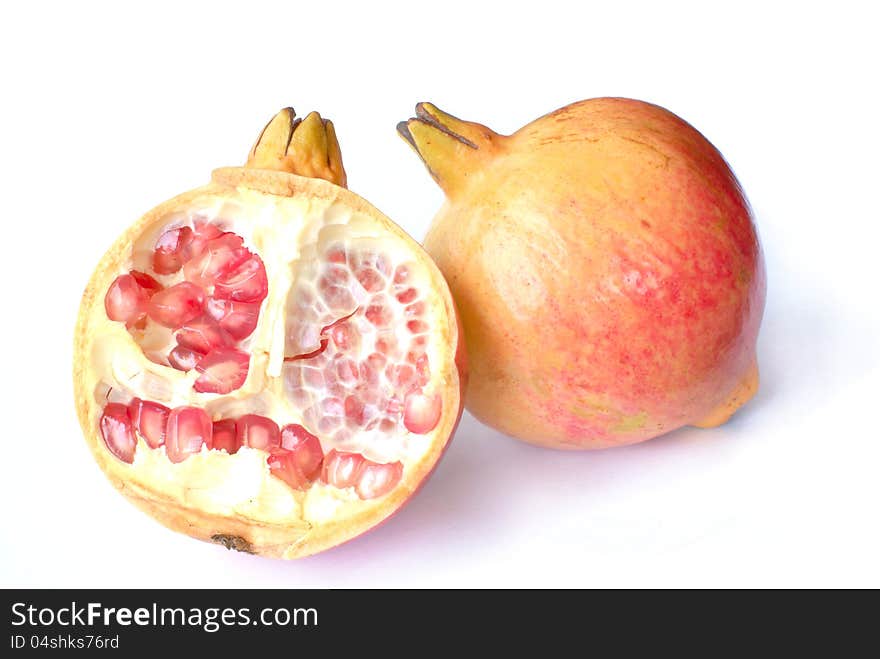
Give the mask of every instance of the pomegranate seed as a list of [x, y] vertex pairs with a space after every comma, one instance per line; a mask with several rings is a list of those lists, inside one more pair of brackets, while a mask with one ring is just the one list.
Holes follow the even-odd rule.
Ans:
[[345, 414], [348, 419], [358, 426], [363, 425], [365, 411], [363, 402], [356, 396], [348, 396], [345, 400], [344, 404]]
[[341, 311], [350, 309], [355, 304], [355, 300], [351, 292], [346, 287], [338, 286], [333, 286], [321, 291], [324, 302], [331, 311]]
[[326, 253], [325, 257], [329, 262], [334, 263], [346, 263], [346, 254], [344, 248], [336, 246], [329, 249]]
[[408, 266], [404, 265], [401, 265], [396, 268], [393, 280], [395, 284], [401, 285], [406, 283], [409, 280], [411, 273]]
[[328, 332], [334, 343], [341, 349], [346, 350], [351, 344], [352, 332], [352, 328], [349, 322], [337, 325], [331, 326]]
[[237, 438], [236, 427], [236, 422], [232, 419], [225, 419], [213, 422], [212, 433], [212, 448], [216, 450], [224, 450], [231, 455], [236, 453], [241, 445]]
[[387, 357], [381, 353], [375, 352], [370, 354], [367, 358], [367, 362], [371, 368], [377, 371], [381, 371], [387, 362]]
[[195, 368], [201, 374], [192, 387], [198, 392], [205, 393], [227, 394], [242, 386], [246, 379], [249, 365], [249, 355], [241, 350], [230, 348], [219, 348], [210, 352], [200, 359]]
[[194, 368], [204, 354], [178, 345], [168, 353], [168, 360], [170, 365], [175, 369], [186, 372]]
[[421, 301], [411, 304], [406, 307], [405, 314], [406, 317], [409, 318], [420, 316], [424, 314], [426, 310], [425, 302]]
[[256, 449], [266, 450], [272, 447], [281, 446], [281, 439], [279, 427], [274, 421], [263, 416], [252, 414], [248, 414], [239, 418], [236, 422], [236, 439], [240, 445]]
[[211, 240], [220, 236], [224, 233], [222, 228], [217, 225], [210, 222], [203, 218], [198, 218], [193, 220], [194, 231], [197, 237], [207, 241]]
[[363, 268], [354, 273], [358, 281], [365, 290], [369, 292], [377, 292], [383, 289], [385, 285], [385, 281], [379, 274], [377, 271], [371, 268]]
[[384, 327], [391, 321], [391, 312], [383, 305], [374, 304], [367, 307], [365, 314], [366, 318], [374, 325], [378, 327]]
[[260, 303], [251, 303], [208, 297], [205, 306], [206, 313], [213, 319], [235, 340], [241, 340], [252, 334], [258, 323]]
[[108, 449], [115, 456], [124, 462], [131, 464], [134, 458], [136, 443], [127, 407], [120, 403], [109, 403], [104, 408], [99, 424], [102, 437]]
[[373, 367], [373, 364], [368, 361], [360, 362], [359, 371], [361, 380], [368, 385], [378, 385], [380, 373]]
[[203, 315], [185, 323], [176, 334], [177, 343], [181, 346], [205, 354], [216, 348], [232, 345], [232, 338], [211, 318]]
[[367, 499], [376, 498], [388, 493], [400, 482], [403, 472], [403, 466], [401, 462], [386, 464], [380, 464], [366, 460], [360, 470], [359, 478], [356, 485], [356, 492], [361, 499]]
[[147, 310], [149, 316], [158, 323], [168, 328], [176, 328], [200, 315], [204, 296], [202, 289], [188, 282], [181, 282], [155, 294], [150, 300]]
[[215, 285], [215, 295], [220, 298], [233, 300], [241, 302], [261, 302], [268, 294], [268, 283], [265, 268], [261, 259], [255, 255], [251, 256], [231, 270], [220, 272]]
[[183, 259], [184, 263], [200, 256], [205, 252], [208, 242], [222, 235], [223, 232], [221, 228], [203, 219], [198, 219], [193, 222], [193, 239], [184, 250]]
[[334, 285], [347, 285], [349, 278], [349, 270], [344, 267], [336, 265], [331, 265], [325, 270], [323, 283], [318, 285], [324, 288]]
[[150, 298], [156, 293], [162, 290], [163, 286], [150, 275], [139, 271], [131, 270], [129, 273], [135, 280], [140, 287], [144, 290], [149, 298]]
[[407, 322], [407, 327], [410, 332], [414, 334], [422, 334], [428, 331], [429, 327], [427, 323], [419, 320], [411, 320]]
[[268, 450], [267, 462], [271, 474], [283, 481], [294, 490], [305, 490], [311, 482], [300, 472], [296, 463], [295, 455], [289, 450], [279, 447], [275, 447]]
[[149, 301], [161, 287], [151, 276], [132, 270], [129, 274], [121, 275], [114, 280], [105, 295], [105, 310], [109, 319], [129, 323], [134, 323], [141, 319], [147, 310]]
[[336, 376], [340, 381], [352, 384], [356, 382], [358, 377], [358, 371], [357, 364], [350, 358], [342, 357], [336, 363]]
[[168, 418], [165, 446], [166, 454], [169, 460], [174, 463], [182, 462], [192, 455], [201, 451], [202, 445], [212, 448], [212, 422], [203, 409], [195, 407], [179, 407], [172, 410]]
[[325, 456], [321, 477], [323, 481], [340, 489], [355, 486], [359, 479], [361, 469], [366, 459], [361, 454], [355, 453], [341, 452], [333, 449]]
[[167, 424], [170, 409], [160, 404], [150, 401], [144, 401], [138, 398], [133, 398], [128, 407], [129, 415], [133, 426], [151, 448], [157, 448], [165, 443]]
[[405, 399], [404, 425], [411, 432], [417, 434], [425, 434], [433, 430], [437, 425], [440, 419], [442, 408], [442, 400], [438, 394], [426, 395], [420, 392], [415, 391], [408, 393]]
[[157, 241], [154, 250], [152, 263], [154, 272], [164, 275], [171, 274], [180, 270], [189, 255], [187, 249], [193, 239], [193, 232], [191, 228], [185, 226], [164, 232]]
[[315, 389], [323, 388], [325, 385], [325, 380], [323, 371], [315, 367], [307, 367], [301, 370], [302, 378], [305, 385]]
[[324, 454], [319, 439], [299, 424], [288, 424], [281, 431], [281, 446], [294, 454], [296, 464], [300, 473], [311, 481], [318, 477], [322, 465]]
[[418, 294], [417, 290], [413, 288], [409, 288], [396, 295], [398, 301], [403, 304], [407, 304], [415, 300]]
[[377, 352], [388, 355], [395, 352], [396, 348], [396, 339], [392, 334], [391, 336], [378, 338], [375, 344]]
[[183, 268], [186, 280], [204, 288], [214, 285], [219, 277], [229, 273], [246, 260], [251, 253], [243, 245], [242, 238], [233, 233], [226, 232], [208, 241], [203, 252], [194, 256], [186, 262]]
[[391, 383], [398, 388], [405, 388], [409, 385], [414, 383], [416, 379], [416, 371], [414, 367], [408, 364], [396, 364], [394, 365], [389, 365], [386, 371], [386, 376]]
[[344, 416], [344, 404], [341, 399], [333, 397], [329, 398], [325, 398], [322, 402], [321, 405], [324, 415], [331, 416], [339, 417]]

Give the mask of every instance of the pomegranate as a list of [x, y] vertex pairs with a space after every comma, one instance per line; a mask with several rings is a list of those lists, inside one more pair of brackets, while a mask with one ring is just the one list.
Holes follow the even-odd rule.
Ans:
[[180, 195], [147, 213], [115, 242], [96, 269], [83, 296], [75, 337], [75, 392], [79, 419], [94, 457], [114, 485], [133, 502], [170, 528], [241, 550], [276, 557], [293, 558], [317, 552], [357, 536], [390, 516], [408, 500], [436, 465], [461, 415], [464, 368], [454, 304], [441, 274], [422, 248], [375, 208], [345, 188], [346, 179], [333, 126], [314, 112], [302, 120], [285, 108], [266, 126], [243, 167], [217, 169], [208, 185]]
[[573, 449], [609, 447], [642, 441], [685, 425], [711, 427], [723, 423], [755, 394], [759, 381], [754, 349], [766, 295], [763, 261], [750, 208], [742, 190], [722, 155], [693, 127], [661, 107], [636, 100], [605, 98], [577, 102], [536, 120], [508, 137], [479, 124], [460, 120], [428, 104], [418, 104], [414, 118], [397, 126], [447, 196], [423, 244], [445, 275], [457, 303], [469, 350], [471, 380], [466, 404], [477, 418], [510, 435], [543, 446]]

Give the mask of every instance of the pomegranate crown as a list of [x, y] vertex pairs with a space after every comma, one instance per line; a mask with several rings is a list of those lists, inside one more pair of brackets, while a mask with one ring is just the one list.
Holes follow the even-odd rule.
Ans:
[[340, 149], [333, 124], [330, 120], [322, 118], [318, 112], [311, 112], [304, 118], [298, 118], [294, 109], [287, 107], [278, 112], [264, 128], [250, 152], [245, 167], [252, 169], [263, 169], [281, 171], [307, 177], [324, 179], [342, 187], [348, 186]]
[[422, 102], [416, 105], [416, 116], [406, 121], [400, 122], [397, 127], [398, 132], [417, 153], [434, 179], [449, 196], [476, 177], [485, 162], [496, 154], [504, 138], [484, 125], [459, 119], [440, 110], [431, 103]]

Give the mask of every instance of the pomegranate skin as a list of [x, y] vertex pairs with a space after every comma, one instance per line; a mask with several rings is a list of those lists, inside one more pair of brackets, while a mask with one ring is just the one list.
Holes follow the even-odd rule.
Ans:
[[756, 342], [767, 290], [763, 259], [750, 207], [736, 178], [718, 150], [692, 126], [662, 107], [635, 100], [603, 97], [575, 103], [536, 120], [510, 136], [501, 136], [482, 125], [457, 119], [428, 104], [417, 105], [417, 117], [398, 126], [446, 193], [447, 201], [436, 216], [424, 244], [447, 279], [459, 309], [469, 353], [468, 409], [485, 424], [533, 444], [566, 449], [604, 448], [643, 441], [686, 425], [710, 427], [723, 423], [758, 390]]

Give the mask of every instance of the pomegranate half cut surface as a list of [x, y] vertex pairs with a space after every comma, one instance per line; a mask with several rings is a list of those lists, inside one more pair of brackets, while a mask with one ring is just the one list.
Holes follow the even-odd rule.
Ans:
[[266, 126], [243, 167], [217, 169], [210, 184], [174, 198], [146, 214], [117, 240], [98, 265], [83, 296], [75, 337], [74, 379], [77, 410], [85, 437], [99, 465], [114, 485], [134, 503], [171, 529], [247, 552], [288, 559], [308, 555], [356, 537], [396, 512], [432, 472], [461, 415], [464, 367], [454, 306], [442, 275], [419, 245], [379, 211], [345, 188], [345, 175], [332, 124], [314, 112], [301, 121], [288, 107]]

